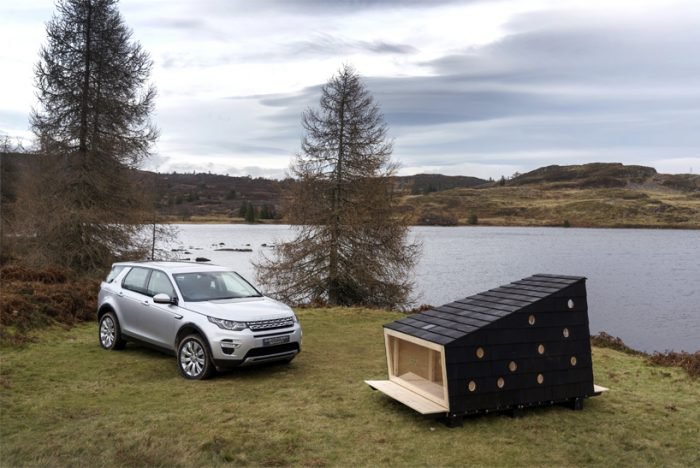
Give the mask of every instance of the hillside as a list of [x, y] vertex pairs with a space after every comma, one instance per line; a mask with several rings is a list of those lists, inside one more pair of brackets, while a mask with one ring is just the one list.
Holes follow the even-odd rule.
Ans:
[[621, 164], [597, 163], [571, 166], [547, 166], [518, 176], [502, 184], [494, 183], [474, 189], [455, 189], [419, 196], [407, 196], [402, 199], [402, 210], [411, 216], [414, 224], [433, 224], [452, 225], [469, 224], [527, 226], [630, 227], [657, 227], [700, 228], [700, 176], [687, 174], [681, 175], [658, 174], [653, 168], [640, 166], [625, 166]]
[[689, 174], [672, 175], [666, 174], [658, 174], [654, 168], [634, 165], [625, 165], [618, 163], [591, 163], [582, 165], [560, 166], [556, 165], [543, 167], [518, 176], [507, 182], [507, 186], [539, 186], [540, 188], [553, 190], [558, 189], [615, 188], [640, 189], [654, 189], [658, 190], [667, 189], [683, 192], [700, 191], [700, 176]]
[[[204, 220], [228, 220], [242, 217], [241, 208], [249, 202], [260, 211], [264, 206], [266, 211], [273, 214], [271, 218], [278, 219], [283, 217], [282, 195], [294, 183], [291, 178], [280, 181], [262, 178], [238, 177], [202, 173], [190, 174], [159, 174], [146, 171], [143, 175], [149, 186], [154, 188], [159, 207], [159, 212], [173, 221]], [[488, 182], [482, 179], [464, 176], [448, 176], [437, 174], [419, 174], [414, 176], [394, 177], [395, 186], [400, 194], [427, 194], [449, 189], [482, 186]]]
[[[395, 187], [400, 197], [400, 212], [409, 216], [414, 225], [463, 225], [475, 220], [479, 224], [552, 226], [565, 225], [609, 227], [669, 227], [700, 228], [700, 175], [659, 175], [653, 167], [627, 166], [617, 163], [594, 163], [582, 165], [543, 167], [506, 181], [504, 185], [473, 177], [423, 174], [395, 178]], [[282, 196], [285, 190], [294, 182], [290, 179], [279, 181], [261, 178], [237, 177], [209, 174], [166, 174], [144, 173], [149, 185], [155, 188], [160, 213], [172, 221], [217, 221], [230, 222], [242, 218], [241, 207], [249, 202], [259, 209], [263, 207], [279, 221], [283, 216]]]
[[[475, 177], [422, 174], [394, 178], [396, 191], [399, 196], [399, 212], [408, 216], [412, 223], [418, 225], [463, 225], [467, 224], [528, 226], [651, 227], [700, 228], [700, 176], [689, 174], [672, 175], [660, 174], [653, 168], [615, 163], [594, 163], [581, 165], [543, 167], [501, 182], [489, 182]], [[204, 173], [170, 174], [136, 171], [156, 202], [158, 213], [166, 220], [172, 222], [242, 222], [245, 208], [249, 203], [256, 209], [263, 222], [283, 222], [283, 194], [294, 181], [220, 175]], [[20, 174], [32, 167], [32, 156], [4, 154], [1, 159], [3, 208], [12, 207]]]

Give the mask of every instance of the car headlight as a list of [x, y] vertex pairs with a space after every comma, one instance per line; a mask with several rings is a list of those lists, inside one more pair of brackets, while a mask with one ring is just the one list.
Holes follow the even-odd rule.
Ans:
[[293, 322], [295, 323], [299, 323], [299, 321], [296, 315], [296, 314], [293, 313]]
[[233, 331], [239, 331], [243, 330], [247, 328], [247, 324], [244, 322], [239, 322], [217, 318], [208, 316], [208, 320], [212, 323], [216, 324], [220, 328]]

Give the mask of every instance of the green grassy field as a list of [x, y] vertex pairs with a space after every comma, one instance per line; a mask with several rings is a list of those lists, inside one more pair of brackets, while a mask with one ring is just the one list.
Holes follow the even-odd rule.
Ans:
[[304, 350], [292, 364], [237, 370], [204, 382], [188, 382], [177, 375], [175, 359], [131, 344], [122, 352], [105, 352], [97, 345], [96, 324], [85, 324], [69, 330], [52, 329], [39, 332], [36, 342], [19, 349], [3, 347], [0, 368], [0, 466], [181, 466], [230, 464], [257, 465], [363, 466], [390, 465], [503, 465], [700, 466], [700, 381], [689, 378], [682, 370], [649, 366], [643, 358], [594, 347], [594, 371], [597, 383], [612, 388], [607, 394], [586, 401], [585, 410], [576, 412], [560, 407], [530, 410], [517, 420], [500, 414], [467, 419], [463, 427], [452, 429], [422, 416], [367, 387], [362, 380], [386, 378], [381, 325], [400, 316], [393, 313], [352, 309], [307, 309], [298, 311], [304, 330]]

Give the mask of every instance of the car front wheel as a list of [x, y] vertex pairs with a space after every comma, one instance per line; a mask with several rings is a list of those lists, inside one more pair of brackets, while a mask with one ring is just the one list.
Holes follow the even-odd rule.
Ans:
[[187, 336], [179, 343], [177, 356], [178, 362], [178, 368], [182, 376], [187, 379], [198, 380], [202, 380], [211, 376], [214, 366], [206, 344], [202, 337], [198, 335], [193, 334]]
[[116, 350], [124, 348], [125, 342], [121, 335], [119, 323], [114, 313], [110, 311], [106, 313], [100, 318], [98, 330], [99, 330], [99, 340], [101, 347], [107, 350]]

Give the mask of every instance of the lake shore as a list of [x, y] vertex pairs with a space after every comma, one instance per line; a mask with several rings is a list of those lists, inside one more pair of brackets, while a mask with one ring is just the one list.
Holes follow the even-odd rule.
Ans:
[[[550, 220], [541, 222], [516, 219], [510, 220], [495, 220], [486, 218], [478, 220], [477, 224], [470, 224], [466, 219], [458, 220], [454, 223], [416, 224], [410, 224], [411, 227], [425, 226], [436, 227], [476, 227], [480, 226], [495, 227], [551, 227], [555, 228], [566, 227], [612, 229], [658, 229], [681, 230], [700, 230], [700, 223], [692, 224], [682, 224], [636, 223], [593, 223], [564, 226], [562, 222]], [[244, 218], [219, 216], [193, 216], [183, 219], [172, 216], [164, 216], [158, 221], [163, 224], [173, 225], [180, 224], [206, 224], [217, 225], [226, 224], [249, 225], [285, 225], [288, 223], [283, 219], [267, 220], [259, 220], [254, 223], [248, 223]]]

